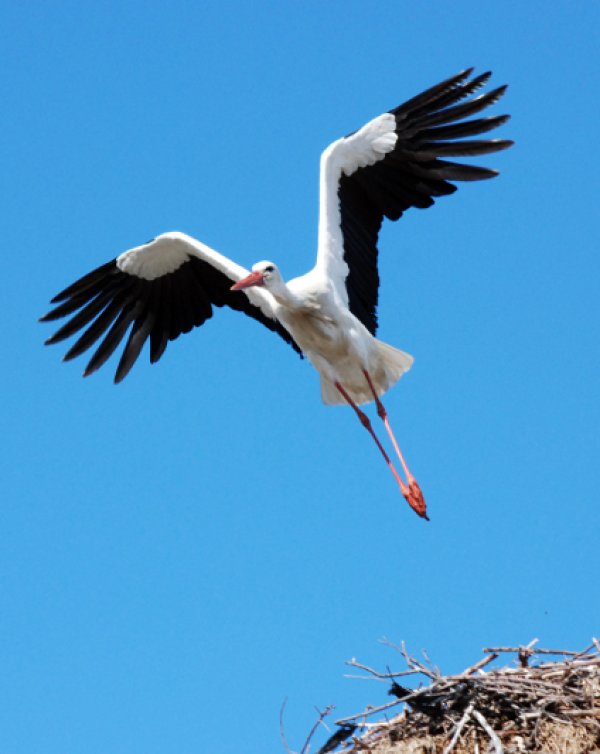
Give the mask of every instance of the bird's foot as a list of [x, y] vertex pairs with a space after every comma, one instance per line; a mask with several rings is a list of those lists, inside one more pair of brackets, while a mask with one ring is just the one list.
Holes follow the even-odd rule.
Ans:
[[415, 478], [410, 475], [408, 477], [408, 486], [402, 482], [401, 487], [401, 492], [410, 506], [418, 515], [426, 520], [429, 520], [426, 510], [426, 503], [423, 494], [419, 485]]

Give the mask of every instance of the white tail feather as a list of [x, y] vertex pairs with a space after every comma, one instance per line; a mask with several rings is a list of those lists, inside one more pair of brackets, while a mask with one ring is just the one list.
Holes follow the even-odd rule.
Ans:
[[[379, 358], [369, 371], [370, 376], [379, 398], [398, 381], [402, 375], [410, 369], [414, 361], [411, 355], [379, 340], [375, 340]], [[358, 371], [351, 383], [344, 381], [343, 386], [358, 405], [373, 401], [373, 396], [370, 388], [362, 372]], [[332, 381], [321, 375], [321, 394], [323, 402], [328, 405], [344, 404], [346, 401], [337, 389]]]

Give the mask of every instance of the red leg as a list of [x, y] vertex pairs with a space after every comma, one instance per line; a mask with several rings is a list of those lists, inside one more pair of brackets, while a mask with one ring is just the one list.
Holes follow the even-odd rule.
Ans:
[[401, 478], [390, 459], [374, 431], [368, 417], [358, 406], [339, 382], [335, 382], [335, 386], [347, 402], [354, 410], [361, 423], [370, 434], [375, 442], [383, 457], [400, 487], [402, 494], [406, 497], [410, 494], [410, 490]]
[[389, 422], [387, 412], [380, 399], [377, 394], [368, 371], [363, 370], [363, 372], [373, 395], [376, 405], [378, 415], [382, 420], [407, 477], [409, 494], [408, 495], [401, 489], [407, 501], [419, 516], [429, 520], [426, 511], [426, 504], [420, 487], [410, 471], [397, 442]]

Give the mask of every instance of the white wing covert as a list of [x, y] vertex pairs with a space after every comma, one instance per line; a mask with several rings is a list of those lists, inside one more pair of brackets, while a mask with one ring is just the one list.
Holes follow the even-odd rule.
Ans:
[[101, 367], [115, 350], [131, 326], [115, 375], [115, 382], [120, 382], [127, 374], [137, 359], [146, 340], [150, 338], [150, 360], [152, 364], [160, 359], [169, 341], [203, 323], [212, 316], [214, 306], [228, 306], [255, 319], [279, 335], [299, 352], [299, 348], [285, 329], [274, 317], [271, 295], [266, 291], [257, 288], [230, 292], [231, 285], [246, 276], [249, 271], [198, 241], [182, 233], [166, 233], [143, 245], [130, 250], [84, 276], [53, 298], [51, 303], [59, 304], [40, 320], [53, 321], [74, 313], [73, 317], [47, 340], [46, 344], [57, 343], [86, 328], [66, 354], [64, 360], [72, 360], [103, 338], [83, 373], [87, 376]]
[[490, 178], [499, 174], [495, 170], [439, 159], [448, 156], [471, 156], [495, 152], [511, 146], [512, 141], [503, 139], [463, 140], [463, 138], [487, 132], [505, 123], [510, 116], [504, 115], [464, 120], [498, 101], [508, 87], [502, 86], [462, 103], [457, 103], [477, 91], [492, 76], [489, 72], [470, 78], [474, 69], [467, 69], [418, 95], [405, 103], [369, 122], [358, 131], [333, 143], [323, 154], [321, 161], [321, 196], [317, 269], [331, 279], [339, 297], [372, 334], [376, 333], [379, 278], [377, 264], [377, 238], [383, 219], [398, 220], [409, 207], [426, 208], [434, 204], [434, 198], [453, 193], [457, 187], [449, 181], [469, 181]]

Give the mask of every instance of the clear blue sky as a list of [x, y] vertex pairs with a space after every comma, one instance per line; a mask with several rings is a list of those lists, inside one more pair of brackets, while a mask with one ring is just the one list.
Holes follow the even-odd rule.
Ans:
[[[257, 2], [4, 2], [0, 3], [1, 177], [3, 242], [2, 499], [0, 506], [0, 750], [14, 754], [154, 754], [214, 751], [225, 754], [280, 751], [278, 714], [285, 696], [287, 737], [299, 749], [319, 707], [334, 702], [339, 716], [385, 701], [385, 687], [344, 678], [344, 661], [354, 656], [372, 665], [400, 664], [378, 641], [384, 636], [428, 653], [448, 673], [476, 660], [484, 644], [528, 642], [582, 648], [599, 629], [599, 351], [598, 124], [600, 5], [590, 2], [552, 3]], [[516, 139], [515, 148], [482, 161], [503, 171], [495, 181], [466, 185], [427, 211], [414, 211], [382, 232], [381, 337], [415, 355], [415, 367], [386, 398], [390, 416], [429, 503], [431, 524], [412, 514], [352, 411], [320, 404], [317, 375], [280, 340], [240, 314], [220, 311], [206, 327], [170, 345], [163, 361], [150, 368], [145, 354], [122, 385], [112, 386], [113, 365], [82, 381], [83, 360], [60, 364], [64, 348], [41, 345], [52, 329], [36, 322], [53, 294], [88, 270], [165, 230], [186, 231], [246, 265], [271, 257], [288, 278], [309, 269], [315, 253], [319, 154], [330, 142], [435, 82], [467, 66], [494, 70], [494, 82], [511, 86], [496, 112], [514, 115], [498, 136]]]

